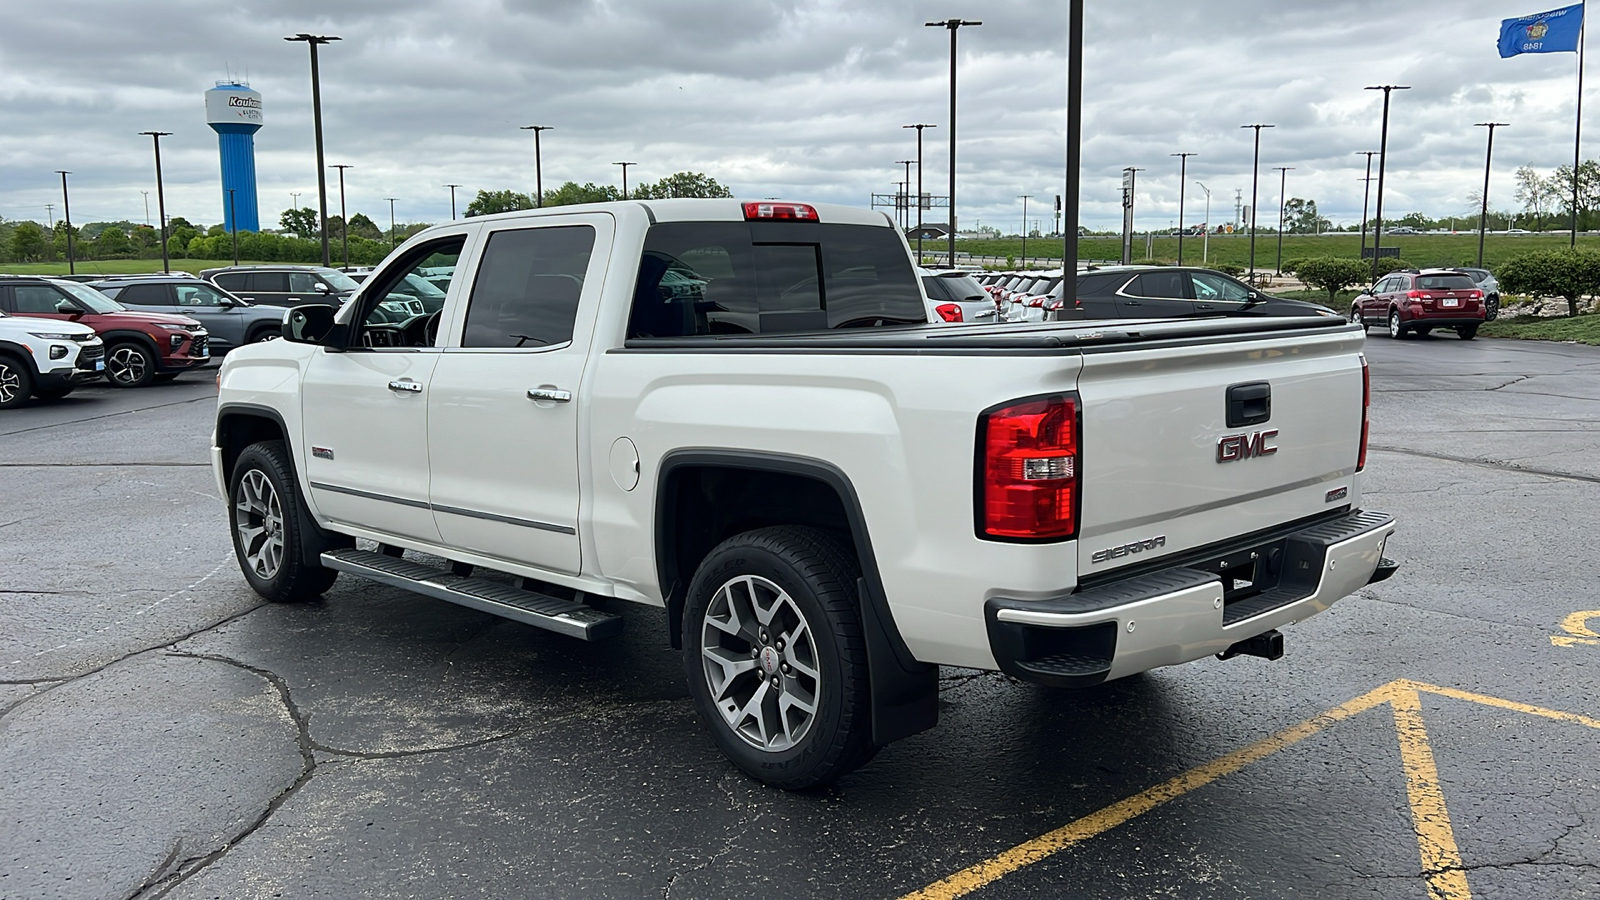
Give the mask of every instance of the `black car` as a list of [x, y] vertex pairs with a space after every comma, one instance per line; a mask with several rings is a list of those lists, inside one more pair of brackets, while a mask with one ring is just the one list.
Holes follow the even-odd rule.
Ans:
[[[1197, 267], [1119, 266], [1078, 272], [1077, 295], [1083, 319], [1117, 319], [1195, 317], [1226, 315], [1271, 316], [1339, 316], [1330, 309], [1315, 303], [1271, 296], [1217, 271]], [[1077, 316], [1058, 314], [1057, 318], [1073, 318]]]
[[346, 274], [335, 269], [309, 265], [261, 265], [225, 267], [200, 271], [202, 278], [251, 303], [288, 307], [311, 303], [339, 305], [357, 290], [359, 285]]

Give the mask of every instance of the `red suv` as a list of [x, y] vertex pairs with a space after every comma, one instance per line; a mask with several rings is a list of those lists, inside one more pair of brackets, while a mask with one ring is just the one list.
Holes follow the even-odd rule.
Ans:
[[1374, 324], [1386, 324], [1390, 337], [1399, 339], [1412, 333], [1426, 335], [1435, 328], [1451, 328], [1464, 340], [1471, 340], [1487, 317], [1483, 292], [1469, 276], [1460, 272], [1445, 270], [1426, 270], [1419, 272], [1396, 272], [1385, 276], [1355, 299], [1350, 311], [1350, 320], [1366, 328]]
[[20, 316], [76, 321], [92, 328], [104, 341], [106, 374], [111, 383], [120, 387], [140, 387], [154, 380], [168, 381], [189, 369], [198, 367], [209, 361], [209, 335], [199, 321], [180, 315], [134, 312], [85, 285], [72, 281], [26, 276], [0, 277], [0, 311]]

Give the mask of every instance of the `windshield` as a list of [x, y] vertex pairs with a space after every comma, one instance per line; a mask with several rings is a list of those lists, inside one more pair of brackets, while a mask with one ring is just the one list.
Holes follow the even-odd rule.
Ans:
[[319, 268], [316, 273], [336, 290], [341, 292], [354, 291], [359, 287], [358, 283], [344, 273], [334, 269], [325, 269]]
[[400, 284], [391, 289], [390, 293], [404, 293], [423, 299], [436, 299], [441, 301], [446, 297], [445, 292], [417, 275], [408, 272]]
[[125, 307], [95, 290], [79, 283], [65, 281], [53, 282], [59, 288], [68, 293], [81, 304], [86, 307], [92, 312], [102, 314], [126, 311]]

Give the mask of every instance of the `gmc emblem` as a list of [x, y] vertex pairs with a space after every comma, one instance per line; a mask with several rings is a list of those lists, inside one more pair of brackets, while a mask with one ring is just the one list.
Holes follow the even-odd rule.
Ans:
[[1280, 434], [1276, 429], [1245, 435], [1231, 435], [1220, 438], [1217, 447], [1217, 460], [1219, 464], [1275, 454], [1279, 448], [1268, 444]]

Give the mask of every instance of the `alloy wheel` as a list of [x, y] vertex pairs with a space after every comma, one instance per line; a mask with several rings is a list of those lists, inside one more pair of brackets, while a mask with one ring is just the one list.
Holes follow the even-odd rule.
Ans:
[[144, 355], [133, 347], [123, 346], [114, 350], [106, 360], [106, 367], [113, 380], [125, 385], [137, 384], [146, 377], [147, 361]]
[[8, 404], [18, 400], [21, 389], [21, 378], [14, 366], [4, 360], [0, 360], [0, 403]]
[[241, 553], [253, 573], [262, 579], [269, 580], [276, 575], [283, 562], [284, 550], [283, 518], [278, 495], [265, 473], [258, 469], [250, 469], [240, 480], [235, 501], [235, 524]]
[[1401, 324], [1399, 315], [1397, 311], [1391, 311], [1389, 318], [1389, 334], [1391, 338], [1397, 339], [1403, 336], [1403, 329]]
[[713, 703], [730, 729], [752, 747], [771, 753], [791, 749], [806, 736], [817, 715], [822, 679], [817, 648], [810, 625], [794, 599], [775, 582], [756, 575], [740, 575], [723, 584], [712, 597], [703, 619], [701, 644], [703, 670]]

